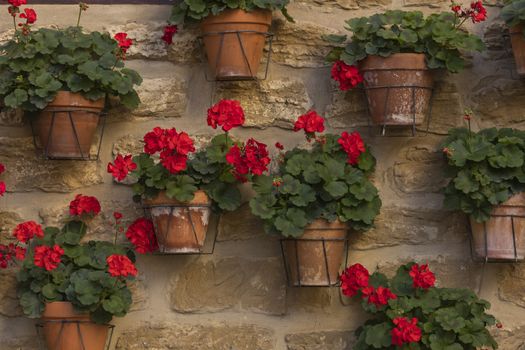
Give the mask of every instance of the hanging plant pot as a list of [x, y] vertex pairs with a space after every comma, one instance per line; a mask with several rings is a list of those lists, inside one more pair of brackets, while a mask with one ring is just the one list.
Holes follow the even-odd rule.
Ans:
[[518, 74], [525, 75], [525, 36], [523, 30], [523, 25], [519, 25], [510, 28], [510, 32], [512, 48]]
[[211, 201], [204, 191], [197, 191], [193, 200], [189, 202], [182, 202], [167, 197], [165, 192], [161, 192], [156, 198], [149, 200], [144, 200], [143, 205], [148, 212], [153, 222], [160, 252], [167, 253], [199, 253], [205, 244], [211, 211]]
[[58, 350], [103, 350], [109, 347], [108, 335], [112, 332], [113, 326], [96, 324], [90, 321], [89, 313], [82, 314], [76, 313], [71, 302], [52, 302], [47, 303], [41, 320], [41, 325], [43, 332], [47, 349]]
[[90, 149], [99, 124], [100, 115], [104, 106], [104, 98], [96, 101], [91, 101], [78, 94], [65, 91], [60, 91], [52, 102], [42, 111], [38, 115], [33, 123], [35, 136], [39, 138], [42, 147], [46, 156], [50, 158], [69, 159], [86, 159], [90, 157]]
[[370, 116], [374, 125], [422, 125], [429, 111], [433, 85], [433, 78], [431, 72], [427, 67], [424, 54], [406, 53], [398, 53], [385, 58], [378, 56], [369, 56], [360, 63], [360, 69], [363, 74], [365, 89], [368, 101]]
[[201, 24], [202, 38], [208, 61], [209, 66], [216, 80], [240, 80], [256, 78], [272, 19], [272, 11], [264, 10], [256, 10], [248, 12], [241, 10], [226, 10], [215, 16], [212, 15], [203, 20]]
[[305, 228], [305, 233], [299, 239], [285, 239], [281, 240], [282, 249], [286, 272], [289, 282], [294, 286], [329, 286], [336, 285], [339, 280], [339, 273], [343, 257], [347, 249], [347, 225], [339, 221], [331, 222], [322, 219], [318, 219]]
[[525, 259], [525, 193], [520, 193], [494, 208], [490, 219], [483, 223], [479, 223], [471, 218], [470, 220], [472, 232], [472, 238], [473, 250], [476, 257], [488, 260], [509, 260], [516, 261]]

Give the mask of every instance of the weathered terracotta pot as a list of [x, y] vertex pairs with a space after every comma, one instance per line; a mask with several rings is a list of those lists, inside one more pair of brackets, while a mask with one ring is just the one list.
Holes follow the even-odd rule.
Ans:
[[199, 252], [203, 247], [206, 239], [209, 220], [211, 212], [211, 201], [204, 191], [197, 191], [193, 200], [189, 202], [182, 202], [168, 198], [163, 191], [154, 199], [142, 201], [144, 205], [149, 211], [153, 221], [160, 252], [169, 253], [190, 253]]
[[511, 42], [517, 70], [518, 74], [525, 75], [525, 36], [523, 33], [523, 25], [519, 25], [511, 28], [510, 29]]
[[[490, 219], [484, 223], [478, 223], [474, 219], [470, 218], [473, 240], [473, 249], [476, 256], [483, 259], [486, 257], [491, 260], [523, 260], [525, 256], [525, 193], [521, 193], [510, 198], [509, 200], [494, 208]], [[516, 252], [515, 250], [514, 241], [516, 242]], [[517, 215], [512, 218], [510, 215]]]
[[292, 239], [282, 241], [287, 264], [288, 275], [293, 285], [298, 286], [318, 286], [333, 285], [337, 283], [343, 256], [345, 252], [345, 241], [348, 229], [347, 225], [338, 221], [334, 222], [329, 222], [322, 219], [318, 219], [311, 224], [305, 229], [305, 233], [298, 240]]
[[47, 348], [51, 350], [103, 350], [105, 349], [109, 328], [107, 325], [100, 325], [90, 322], [89, 314], [82, 314], [76, 313], [71, 303], [67, 302], [51, 302], [46, 305], [42, 318], [43, 324], [43, 331]]
[[424, 54], [406, 53], [398, 53], [385, 58], [378, 56], [369, 56], [360, 63], [360, 69], [363, 75], [366, 94], [368, 101], [370, 115], [373, 123], [379, 125], [421, 125], [428, 114], [432, 92], [433, 82], [432, 72], [427, 68]]
[[93, 139], [97, 129], [100, 117], [100, 113], [104, 106], [104, 99], [93, 101], [84, 98], [82, 95], [65, 91], [59, 91], [55, 99], [36, 117], [34, 125], [36, 134], [39, 138], [47, 156], [51, 158], [88, 158]]
[[266, 36], [262, 33], [268, 33], [272, 19], [272, 12], [265, 10], [257, 10], [249, 12], [242, 10], [226, 10], [215, 16], [209, 16], [201, 22], [203, 41], [210, 68], [217, 80], [235, 80], [250, 79], [256, 77], [266, 42]]

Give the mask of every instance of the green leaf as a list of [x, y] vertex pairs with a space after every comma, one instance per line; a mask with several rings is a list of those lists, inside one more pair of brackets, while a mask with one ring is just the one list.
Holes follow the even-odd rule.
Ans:
[[385, 323], [375, 325], [366, 327], [365, 331], [366, 335], [365, 339], [367, 344], [377, 349], [380, 349], [391, 346], [391, 327]]

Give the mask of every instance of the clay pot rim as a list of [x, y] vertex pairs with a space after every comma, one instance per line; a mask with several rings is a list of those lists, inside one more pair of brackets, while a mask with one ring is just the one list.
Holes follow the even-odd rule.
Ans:
[[[64, 319], [74, 319], [89, 320], [90, 318], [89, 313], [80, 313], [76, 311], [72, 302], [66, 301], [55, 301], [46, 303], [44, 310], [42, 314], [41, 318], [45, 320]], [[48, 309], [53, 307], [53, 310]]]
[[[165, 191], [160, 191], [156, 198], [142, 198], [142, 207], [150, 207], [177, 206], [192, 208], [196, 207], [201, 208], [211, 208], [212, 201], [205, 191], [200, 189], [195, 192], [194, 199], [190, 201], [186, 202], [182, 202], [174, 198], [170, 198], [165, 195]], [[197, 199], [198, 196], [202, 196], [206, 198], [206, 202], [201, 201]]]
[[[359, 62], [359, 70], [363, 72], [372, 71], [391, 71], [400, 70], [423, 71], [432, 71], [432, 69], [429, 69], [426, 60], [426, 55], [423, 53], [396, 53], [386, 57], [384, 57], [377, 55], [369, 55], [364, 59]], [[413, 58], [417, 60], [421, 61], [419, 66], [411, 65], [405, 62], [400, 62], [406, 58]], [[379, 65], [375, 62], [383, 62], [383, 65], [391, 65], [387, 68], [378, 68], [373, 66]]]
[[[59, 90], [54, 99], [47, 104], [46, 108], [54, 109], [59, 108], [77, 110], [97, 110], [101, 111], [104, 107], [105, 103], [105, 97], [94, 101], [85, 98], [82, 94], [64, 90]], [[62, 101], [64, 100], [67, 101], [74, 99], [80, 103], [77, 105], [68, 104]]]
[[[200, 24], [201, 28], [205, 26], [212, 25], [237, 24], [255, 24], [264, 25], [270, 27], [272, 22], [272, 11], [265, 9], [258, 9], [251, 11], [246, 11], [242, 9], [227, 9], [216, 15], [210, 15], [203, 19]], [[232, 20], [231, 17], [235, 18], [236, 16], [240, 20]]]

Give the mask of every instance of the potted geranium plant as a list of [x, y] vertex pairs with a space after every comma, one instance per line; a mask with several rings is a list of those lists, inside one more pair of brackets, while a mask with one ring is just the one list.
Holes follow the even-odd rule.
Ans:
[[470, 129], [470, 116], [467, 116], [469, 128], [450, 129], [448, 138], [444, 141], [444, 153], [448, 161], [448, 173], [451, 179], [445, 190], [445, 207], [454, 210], [460, 210], [469, 215], [473, 238], [473, 250], [477, 257], [485, 259], [508, 260], [521, 260], [525, 258], [525, 226], [523, 222], [525, 215], [525, 169], [524, 165], [525, 153], [525, 132], [507, 128], [500, 129], [492, 128], [473, 133]]
[[517, 67], [518, 74], [523, 75], [525, 74], [525, 26], [524, 28], [525, 20], [525, 0], [507, 0], [500, 13], [501, 16], [509, 27], [511, 38], [511, 42], [515, 60]]
[[[428, 112], [433, 85], [433, 78], [431, 70], [444, 68], [453, 73], [460, 71], [465, 63], [462, 53], [468, 51], [482, 51], [485, 45], [478, 36], [466, 32], [461, 26], [468, 20], [477, 23], [485, 20], [487, 16], [481, 0], [471, 4], [470, 8], [462, 8], [458, 5], [453, 5], [452, 12], [445, 12], [424, 16], [422, 12], [397, 10], [373, 15], [369, 17], [355, 18], [347, 21], [347, 28], [352, 34], [351, 41], [343, 47], [337, 47], [328, 55], [328, 60], [335, 61], [332, 71], [332, 78], [339, 82], [340, 90], [348, 90], [363, 82], [366, 91], [371, 119], [377, 125], [420, 125]], [[345, 44], [347, 35], [330, 35], [326, 39], [338, 45]]]
[[33, 26], [37, 19], [37, 13], [28, 7], [21, 11], [20, 6], [26, 4], [26, 0], [9, 0], [10, 5], [8, 9], [13, 19], [15, 32], [13, 38], [0, 47], [0, 100], [8, 108], [20, 108], [27, 112], [38, 112], [33, 122], [36, 134], [40, 140], [46, 156], [51, 158], [88, 159], [92, 142], [98, 126], [101, 112], [105, 105], [105, 97], [118, 97], [123, 105], [129, 108], [136, 108], [140, 101], [134, 87], [143, 81], [138, 73], [130, 69], [124, 68], [125, 53], [132, 43], [125, 33], [118, 33], [113, 40], [108, 33], [95, 32], [85, 33], [80, 25], [80, 15], [87, 9], [87, 5], [80, 3], [77, 25], [63, 29], [42, 28], [34, 31]]
[[348, 230], [366, 230], [372, 226], [381, 206], [381, 202], [376, 188], [368, 179], [375, 167], [375, 159], [357, 131], [350, 133], [315, 135], [324, 131], [324, 119], [313, 110], [299, 118], [295, 124], [295, 131], [304, 130], [307, 138], [310, 142], [310, 148], [297, 147], [282, 153], [276, 170], [269, 175], [257, 176], [252, 180], [256, 195], [250, 202], [252, 212], [264, 220], [268, 233], [278, 233], [285, 237], [283, 248], [287, 257], [289, 276], [294, 285], [331, 285], [337, 282]]
[[290, 0], [233, 0], [203, 1], [183, 0], [174, 5], [172, 14], [169, 20], [170, 25], [166, 27], [163, 39], [166, 43], [171, 44], [173, 35], [177, 32], [177, 26], [189, 21], [200, 21], [202, 36], [210, 68], [216, 80], [238, 80], [256, 78], [266, 40], [271, 23], [273, 10], [280, 10], [288, 20], [292, 20], [285, 9]]
[[230, 100], [222, 100], [208, 110], [208, 124], [215, 129], [220, 125], [225, 132], [216, 136], [200, 150], [196, 150], [193, 140], [184, 132], [179, 132], [174, 128], [168, 129], [156, 128], [144, 136], [144, 152], [134, 157], [130, 155], [117, 155], [116, 160], [108, 165], [108, 170], [118, 181], [122, 181], [129, 175], [133, 182], [134, 200], [141, 201], [152, 217], [161, 252], [172, 253], [196, 253], [202, 249], [206, 238], [211, 209], [233, 211], [241, 205], [241, 195], [238, 185], [247, 181], [251, 174], [259, 175], [266, 171], [269, 160], [266, 145], [251, 139], [244, 143], [233, 140], [229, 133], [230, 129], [243, 125], [245, 119], [243, 110], [238, 101]]
[[115, 242], [95, 241], [83, 241], [88, 229], [87, 223], [102, 210], [96, 197], [77, 195], [68, 208], [70, 217], [62, 228], [54, 227], [43, 228], [33, 220], [16, 225], [13, 234], [18, 243], [6, 246], [7, 255], [3, 253], [1, 267], [5, 268], [18, 260], [22, 261], [17, 277], [19, 302], [25, 315], [31, 318], [40, 318], [47, 347], [54, 350], [104, 350], [106, 345], [110, 322], [114, 316], [121, 317], [127, 314], [132, 303], [132, 295], [128, 284], [138, 273], [134, 265], [135, 251], [146, 252], [155, 247], [139, 244], [143, 241], [130, 229], [126, 234], [129, 238], [133, 238], [136, 249], [130, 244], [117, 244], [117, 235], [124, 230], [121, 224], [122, 214], [115, 212]]
[[435, 287], [436, 277], [427, 265], [420, 265], [413, 262], [399, 267], [395, 276], [390, 279], [380, 272], [371, 273], [360, 264], [351, 265], [341, 276], [341, 290], [343, 295], [362, 300], [362, 308], [372, 316], [365, 324], [356, 331], [357, 342], [352, 349], [358, 350], [373, 349], [419, 349], [423, 350], [438, 349], [476, 350], [490, 348], [497, 349], [498, 345], [487, 328], [494, 325], [501, 326], [494, 317], [485, 312], [491, 307], [487, 301], [479, 299], [477, 295], [469, 289]]

